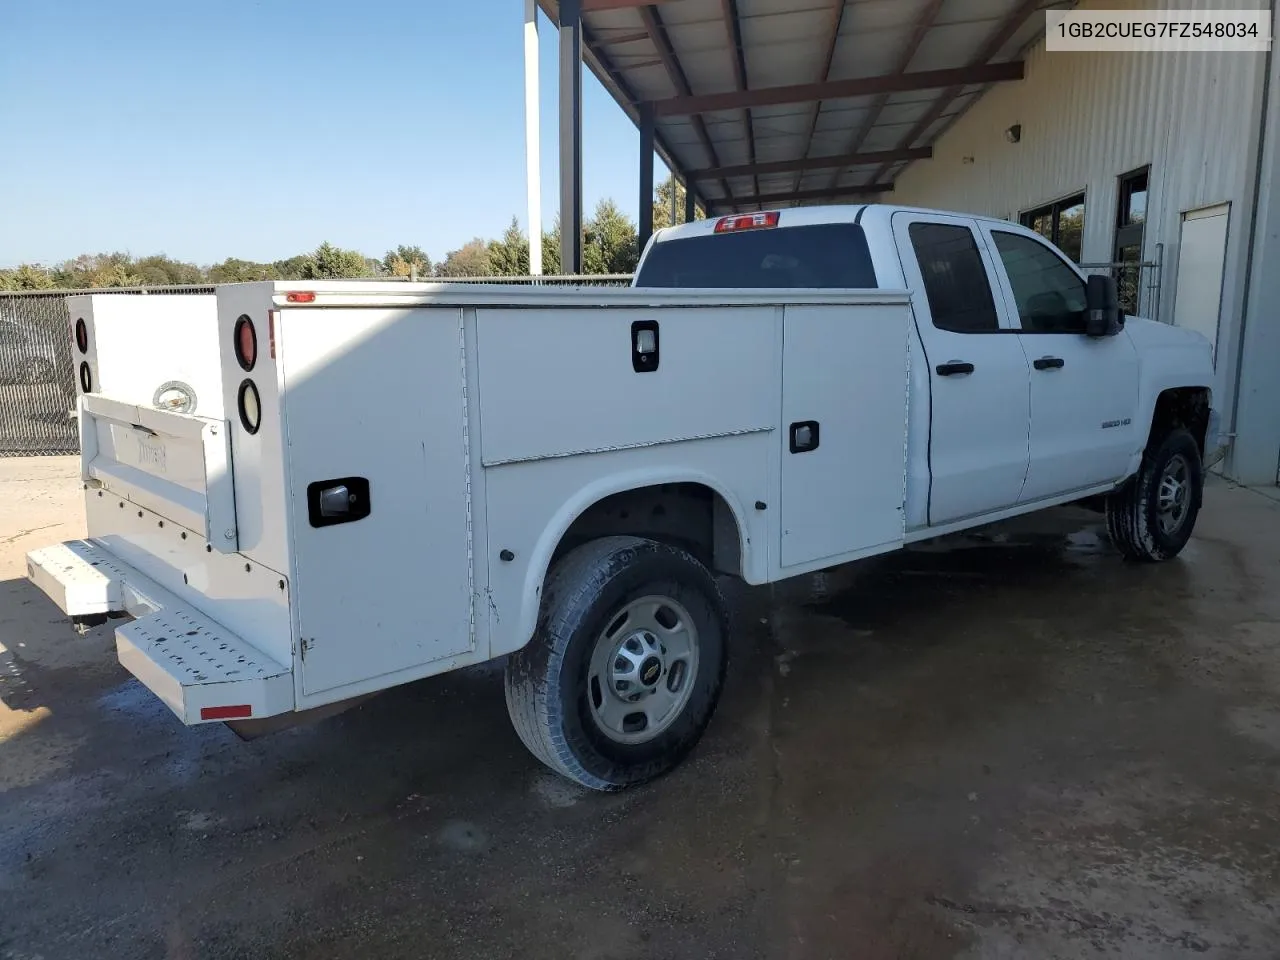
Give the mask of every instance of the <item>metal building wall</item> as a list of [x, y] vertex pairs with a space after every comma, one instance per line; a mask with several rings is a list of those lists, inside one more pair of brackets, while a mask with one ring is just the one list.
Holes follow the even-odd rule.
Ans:
[[[1164, 245], [1159, 319], [1172, 322], [1182, 212], [1223, 202], [1231, 202], [1218, 343], [1217, 402], [1230, 411], [1234, 388], [1258, 156], [1266, 55], [1261, 53], [1047, 53], [1042, 39], [1026, 56], [1026, 80], [993, 87], [938, 139], [933, 159], [914, 163], [897, 180], [891, 202], [961, 210], [1015, 219], [1020, 212], [1084, 190], [1086, 196], [1082, 260], [1111, 261], [1120, 175], [1151, 164], [1143, 259], [1153, 259], [1158, 242]], [[1161, 0], [1157, 3], [1131, 0], [1085, 0], [1079, 9], [1267, 9], [1264, 0]], [[1004, 133], [1012, 124], [1022, 124], [1020, 143], [1009, 144]]]
[[[1268, 79], [1269, 92], [1263, 119], [1265, 137], [1259, 169], [1257, 207], [1245, 308], [1245, 323], [1239, 346], [1239, 368], [1235, 416], [1231, 426], [1235, 436], [1226, 466], [1227, 474], [1249, 485], [1280, 483], [1280, 312], [1275, 306], [1280, 300], [1280, 181], [1280, 60], [1273, 48]], [[1273, 9], [1273, 38], [1280, 32], [1279, 12]]]

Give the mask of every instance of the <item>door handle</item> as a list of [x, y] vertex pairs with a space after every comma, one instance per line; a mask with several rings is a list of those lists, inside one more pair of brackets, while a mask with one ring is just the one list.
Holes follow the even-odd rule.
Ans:
[[1035, 369], [1040, 370], [1056, 369], [1064, 367], [1065, 362], [1062, 358], [1045, 356], [1033, 361], [1033, 365]]
[[936, 369], [937, 374], [941, 376], [964, 375], [971, 374], [975, 369], [974, 364], [969, 362], [957, 361], [951, 361], [946, 363], [938, 365]]
[[819, 424], [816, 420], [791, 423], [789, 431], [789, 449], [792, 454], [807, 452], [816, 449], [819, 445]]

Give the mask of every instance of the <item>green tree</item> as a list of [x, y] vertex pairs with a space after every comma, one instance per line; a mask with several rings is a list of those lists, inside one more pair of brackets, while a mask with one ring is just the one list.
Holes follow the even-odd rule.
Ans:
[[[671, 195], [674, 188], [676, 195], [677, 218], [675, 223], [684, 222], [686, 194], [685, 187], [672, 176], [669, 176], [657, 186], [653, 203], [653, 225], [654, 231], [674, 225], [671, 216]], [[695, 207], [695, 220], [705, 219], [705, 212]]]
[[0, 290], [37, 290], [50, 289], [55, 286], [54, 277], [45, 268], [35, 265], [24, 263], [14, 270], [0, 271]]
[[388, 251], [382, 262], [383, 267], [391, 276], [402, 277], [410, 277], [416, 272], [417, 276], [422, 277], [429, 276], [432, 272], [432, 263], [428, 255], [418, 246], [399, 245], [395, 250]]
[[304, 278], [304, 273], [308, 268], [310, 261], [310, 254], [300, 254], [293, 257], [273, 262], [271, 266], [282, 280], [298, 280]]
[[528, 241], [520, 227], [517, 218], [513, 216], [511, 222], [499, 240], [492, 241], [488, 247], [488, 261], [491, 274], [497, 276], [527, 276], [530, 270]]
[[98, 257], [83, 254], [73, 259], [62, 262], [55, 267], [54, 274], [55, 285], [60, 288], [82, 288], [90, 286], [91, 280], [94, 273], [98, 268]]
[[234, 283], [276, 279], [280, 279], [280, 273], [273, 264], [259, 263], [229, 257], [221, 263], [210, 267], [208, 271], [208, 278], [211, 283]]
[[479, 277], [492, 275], [489, 264], [489, 244], [481, 238], [475, 238], [457, 249], [447, 253], [445, 259], [437, 265], [436, 275], [443, 278], [458, 277]]
[[336, 247], [326, 241], [321, 244], [312, 254], [308, 255], [302, 266], [300, 279], [347, 279], [368, 276], [368, 268], [365, 257], [359, 252]]
[[612, 200], [606, 198], [599, 202], [591, 219], [585, 224], [583, 254], [584, 271], [589, 274], [629, 273], [634, 270], [638, 259], [636, 226], [618, 207]]
[[543, 262], [542, 266], [544, 275], [556, 275], [562, 273], [561, 254], [561, 225], [558, 213], [551, 230], [542, 234], [542, 254]]
[[188, 285], [205, 283], [206, 279], [203, 271], [197, 265], [171, 259], [162, 253], [138, 259], [132, 269], [147, 285]]
[[89, 286], [93, 288], [110, 288], [133, 287], [142, 286], [142, 277], [132, 269], [132, 264], [113, 260], [108, 262], [92, 274], [89, 280]]

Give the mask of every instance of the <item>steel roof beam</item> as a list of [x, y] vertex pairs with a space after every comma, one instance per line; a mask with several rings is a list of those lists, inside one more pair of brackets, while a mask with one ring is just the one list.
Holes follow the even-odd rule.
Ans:
[[[744, 52], [741, 34], [740, 23], [736, 0], [721, 0], [722, 13], [728, 37], [736, 87], [739, 92], [746, 91], [748, 87]], [[742, 111], [747, 143], [749, 160], [752, 165], [756, 162], [756, 152], [754, 127], [750, 108], [746, 107]], [[752, 188], [756, 194], [760, 192], [759, 181], [755, 180]]]
[[710, 168], [692, 171], [689, 175], [696, 180], [713, 179], [744, 176], [753, 176], [844, 167], [931, 158], [933, 153], [932, 147], [925, 147], [868, 152], [861, 154], [847, 154], [806, 158], [792, 160]]
[[[686, 76], [676, 57], [674, 50], [656, 9], [649, 5], [640, 7], [638, 12], [671, 82], [682, 98], [690, 98], [691, 89]], [[719, 165], [719, 158], [702, 118], [696, 115], [692, 120], [695, 132], [713, 165]], [[721, 185], [727, 202], [733, 202], [732, 193], [727, 181], [721, 180]], [[660, 101], [654, 104], [654, 117], [661, 113], [656, 108], [658, 103], [670, 101]]]
[[[585, 24], [582, 25], [583, 59], [601, 84], [610, 94], [629, 119], [639, 125], [639, 98], [617, 68], [605, 56], [602, 49], [605, 45]], [[655, 132], [655, 149], [670, 169], [684, 172], [677, 162], [675, 154], [660, 133]], [[538, 6], [553, 24], [558, 24], [558, 15], [552, 15], [552, 0], [536, 0]], [[646, 30], [642, 35], [629, 37], [627, 42], [650, 38]]]
[[673, 0], [581, 0], [581, 11], [585, 13], [628, 9], [662, 3], [673, 2]]
[[[972, 60], [970, 64], [984, 64], [995, 56], [1031, 15], [1042, 7], [1043, 0], [1024, 0], [1001, 23]], [[932, 124], [936, 122], [961, 92], [963, 83], [958, 83], [947, 87], [930, 108], [899, 143], [900, 147], [909, 147], [925, 133]], [[886, 175], [890, 167], [887, 163], [876, 172], [874, 180]]]
[[712, 208], [733, 207], [752, 204], [763, 205], [786, 202], [836, 198], [844, 196], [858, 196], [891, 192], [894, 188], [893, 184], [888, 182], [836, 188], [835, 190], [823, 189], [774, 193], [738, 198], [731, 203], [719, 202], [710, 202]]
[[[899, 57], [894, 72], [899, 75], [906, 72], [920, 45], [931, 28], [938, 12], [945, 0], [931, 0], [928, 7], [923, 11], [917, 20], [912, 34]], [[849, 151], [854, 154], [861, 149], [871, 130], [875, 125], [888, 102], [889, 93], [879, 95], [869, 111], [865, 120], [849, 143]], [[843, 172], [843, 168], [834, 171], [829, 185], [834, 188]]]
[[685, 95], [655, 102], [655, 113], [659, 116], [697, 115], [708, 112], [752, 107], [846, 98], [876, 94], [1020, 80], [1025, 74], [1022, 60], [1003, 63], [974, 65], [961, 68], [886, 75], [798, 85], [772, 87], [699, 96]]
[[[839, 31], [847, 5], [844, 0], [834, 0], [831, 10], [829, 28], [827, 32], [828, 41], [826, 45], [826, 52], [822, 68], [818, 75], [820, 83], [829, 81], [831, 68], [839, 37]], [[816, 100], [811, 110], [809, 125], [804, 147], [799, 157], [804, 158], [808, 157], [811, 150], [822, 105], [821, 100]], [[793, 188], [798, 189], [802, 178], [797, 176]], [[851, 152], [856, 151], [856, 145]]]

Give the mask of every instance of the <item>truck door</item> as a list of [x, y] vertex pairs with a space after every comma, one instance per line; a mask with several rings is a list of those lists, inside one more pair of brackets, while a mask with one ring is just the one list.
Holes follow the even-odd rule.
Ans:
[[1146, 429], [1136, 422], [1138, 401], [1138, 359], [1131, 340], [1124, 331], [1113, 337], [1091, 338], [1084, 335], [1086, 299], [1084, 278], [1055, 250], [1029, 231], [983, 225], [990, 251], [998, 258], [1001, 291], [1019, 320], [1019, 341], [1031, 366], [1029, 468], [1020, 500], [1027, 503], [1122, 479], [1132, 456], [1145, 443]]
[[1028, 468], [1029, 364], [1016, 335], [1003, 297], [992, 296], [998, 274], [975, 221], [965, 218], [903, 212], [893, 215], [894, 232], [908, 285], [912, 290], [915, 319], [925, 353], [924, 364], [912, 363], [913, 376], [926, 372], [930, 383], [929, 457], [930, 463], [929, 524], [937, 525], [1006, 508], [1017, 504]]

